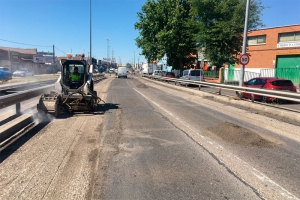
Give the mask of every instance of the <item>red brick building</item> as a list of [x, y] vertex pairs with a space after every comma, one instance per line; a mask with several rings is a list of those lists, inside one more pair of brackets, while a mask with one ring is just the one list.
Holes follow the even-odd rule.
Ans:
[[[254, 30], [248, 32], [248, 41], [247, 52], [250, 56], [250, 62], [245, 67], [245, 71], [251, 71], [259, 73], [261, 69], [290, 68], [300, 68], [300, 24], [296, 25], [292, 25], [277, 27]], [[240, 65], [235, 65], [235, 68], [240, 68]]]

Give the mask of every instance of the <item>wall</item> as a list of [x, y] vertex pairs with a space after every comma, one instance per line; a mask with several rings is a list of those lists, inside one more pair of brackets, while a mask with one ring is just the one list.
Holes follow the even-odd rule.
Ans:
[[[247, 54], [250, 54], [250, 60], [248, 65], [246, 65], [245, 70], [250, 71], [259, 71], [260, 69], [271, 68], [276, 68], [276, 55], [300, 55], [300, 47], [277, 48], [279, 33], [291, 32], [295, 32], [300, 31], [300, 25], [290, 25], [292, 26], [277, 27], [265, 29], [256, 30], [248, 32], [248, 37], [255, 36], [266, 35], [266, 44], [248, 46]], [[236, 64], [235, 67], [240, 68], [240, 64]]]

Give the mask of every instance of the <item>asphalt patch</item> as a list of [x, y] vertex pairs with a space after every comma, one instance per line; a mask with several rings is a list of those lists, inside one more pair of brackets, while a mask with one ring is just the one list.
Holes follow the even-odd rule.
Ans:
[[257, 133], [253, 131], [240, 126], [229, 122], [224, 122], [214, 126], [207, 129], [212, 133], [216, 135], [224, 141], [227, 142], [251, 147], [268, 148], [274, 148], [278, 145], [262, 137]]
[[136, 88], [147, 88], [149, 87], [144, 84], [140, 84], [136, 86], [138, 87]]

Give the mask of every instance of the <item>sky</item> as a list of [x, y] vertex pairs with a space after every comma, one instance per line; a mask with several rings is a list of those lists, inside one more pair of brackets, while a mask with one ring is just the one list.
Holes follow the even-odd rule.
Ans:
[[[147, 0], [0, 0], [1, 4], [0, 35], [0, 46], [5, 47], [24, 48], [37, 48], [38, 51], [52, 52], [54, 47], [56, 56], [66, 56], [67, 53], [78, 54], [85, 53], [86, 57], [90, 55], [90, 29], [91, 31], [92, 56], [97, 59], [110, 58], [114, 57], [117, 63], [124, 65], [128, 63], [146, 62], [145, 57], [141, 54], [141, 49], [137, 48], [135, 40], [139, 35], [139, 31], [134, 29], [134, 24], [138, 22], [137, 13], [141, 11], [141, 7], [145, 4]], [[300, 24], [300, 0], [261, 0], [262, 5], [266, 7], [261, 18], [266, 28], [296, 24]], [[91, 30], [90, 27], [90, 1], [92, 6], [91, 11]]]

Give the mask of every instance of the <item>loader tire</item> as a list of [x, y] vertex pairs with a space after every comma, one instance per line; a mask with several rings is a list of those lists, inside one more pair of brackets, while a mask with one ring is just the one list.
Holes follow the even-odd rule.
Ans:
[[61, 100], [59, 95], [56, 100], [56, 101], [54, 109], [54, 117], [57, 118], [59, 117], [61, 110], [60, 108], [61, 104]]

